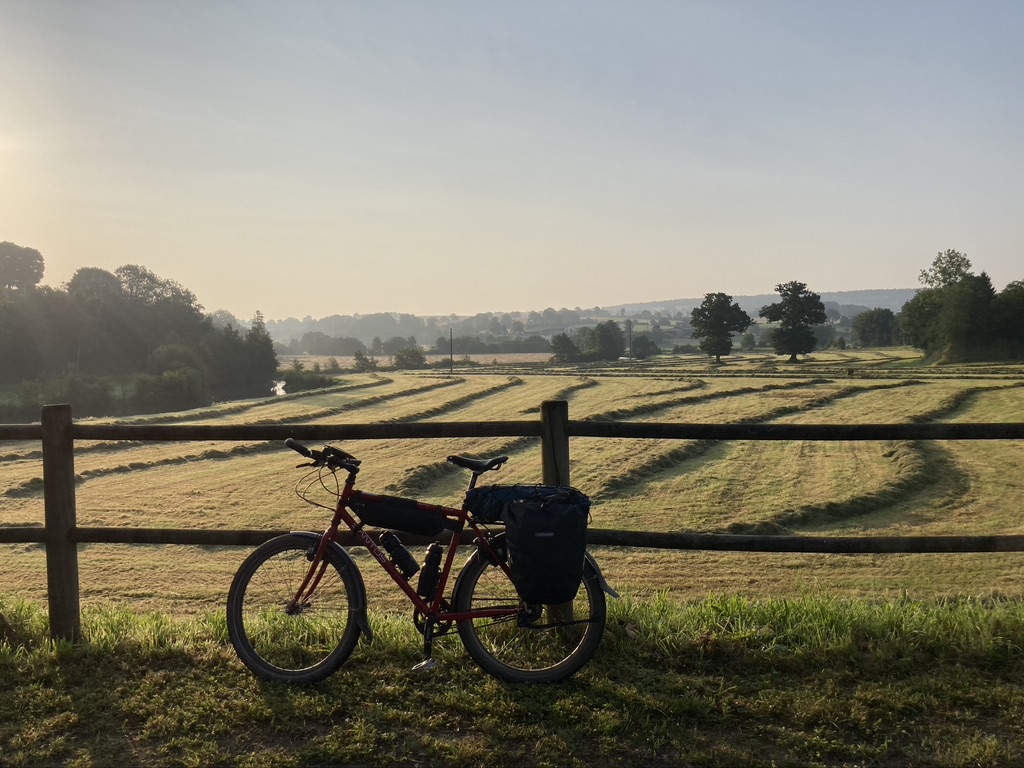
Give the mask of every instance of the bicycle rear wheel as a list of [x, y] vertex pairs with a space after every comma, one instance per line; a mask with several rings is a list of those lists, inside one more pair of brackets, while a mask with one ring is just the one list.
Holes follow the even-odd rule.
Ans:
[[606, 602], [597, 572], [588, 559], [585, 564], [582, 585], [573, 601], [555, 606], [544, 606], [542, 612], [532, 621], [525, 620], [522, 603], [512, 582], [502, 569], [477, 552], [468, 561], [458, 578], [453, 595], [453, 610], [459, 613], [504, 606], [514, 607], [518, 613], [509, 617], [473, 619], [459, 622], [458, 631], [468, 654], [488, 673], [505, 681], [519, 683], [547, 683], [566, 679], [583, 667], [595, 654], [602, 638], [606, 619]]
[[316, 550], [315, 537], [289, 534], [271, 540], [257, 548], [239, 567], [229, 591], [227, 609], [227, 627], [232, 644], [243, 663], [260, 678], [281, 682], [308, 683], [320, 681], [336, 671], [355, 649], [359, 635], [356, 608], [361, 604], [352, 565], [330, 548], [322, 564], [322, 576], [313, 594], [294, 609], [288, 609], [308, 572]]

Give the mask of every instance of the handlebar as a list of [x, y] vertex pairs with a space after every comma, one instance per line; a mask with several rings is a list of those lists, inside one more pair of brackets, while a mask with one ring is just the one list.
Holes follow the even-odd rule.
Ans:
[[285, 446], [312, 460], [310, 464], [301, 466], [325, 466], [331, 470], [341, 469], [354, 474], [359, 471], [360, 460], [344, 451], [328, 445], [321, 450], [311, 449], [291, 438], [285, 440]]
[[312, 452], [303, 445], [291, 438], [285, 440], [285, 445], [289, 448], [308, 458], [312, 458]]

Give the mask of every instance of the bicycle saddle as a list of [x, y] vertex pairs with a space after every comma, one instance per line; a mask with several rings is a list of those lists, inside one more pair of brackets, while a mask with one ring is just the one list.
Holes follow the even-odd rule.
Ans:
[[447, 461], [460, 467], [468, 469], [476, 474], [480, 474], [493, 469], [499, 469], [504, 462], [508, 461], [508, 457], [504, 456], [487, 459], [474, 459], [466, 457], [453, 455], [447, 457]]

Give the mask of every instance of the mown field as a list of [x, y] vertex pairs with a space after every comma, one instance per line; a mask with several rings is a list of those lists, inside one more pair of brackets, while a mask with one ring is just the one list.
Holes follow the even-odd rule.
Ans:
[[[422, 649], [402, 596], [360, 552], [377, 639], [324, 684], [300, 689], [258, 682], [236, 659], [226, 638], [224, 603], [229, 583], [246, 550], [228, 547], [90, 545], [79, 548], [85, 642], [54, 647], [45, 639], [45, 555], [37, 545], [3, 545], [0, 561], [0, 611], [12, 626], [0, 629], [0, 700], [11, 703], [0, 723], [0, 765], [590, 765], [1023, 765], [1024, 555], [804, 555], [659, 551], [605, 547], [594, 551], [622, 600], [612, 601], [606, 638], [593, 662], [568, 683], [540, 688], [503, 685], [477, 670], [454, 637], [438, 642], [439, 671], [423, 677], [410, 673]], [[567, 399], [571, 418], [692, 423], [781, 422], [807, 423], [1020, 422], [1024, 413], [1024, 365], [925, 367], [910, 350], [818, 355], [794, 367], [768, 356], [737, 356], [718, 368], [695, 356], [568, 369], [509, 359], [443, 373], [344, 375], [328, 390], [135, 419], [163, 423], [356, 423], [439, 420], [478, 421], [535, 419], [542, 400]], [[1020, 442], [744, 442], [572, 439], [572, 482], [593, 497], [593, 527], [640, 530], [835, 535], [1020, 534], [1024, 458]], [[277, 442], [125, 443], [80, 442], [76, 447], [78, 522], [96, 526], [321, 529], [326, 513], [296, 499], [297, 457]], [[458, 505], [468, 477], [443, 461], [451, 453], [512, 457], [495, 481], [538, 483], [541, 473], [538, 440], [493, 438], [476, 440], [352, 441], [343, 446], [363, 460], [361, 487]], [[35, 442], [0, 442], [0, 525], [40, 525], [43, 519], [40, 446]]]
[[[766, 422], [829, 423], [986, 422], [1019, 421], [1024, 413], [1024, 365], [924, 367], [911, 349], [818, 354], [799, 365], [786, 365], [776, 356], [739, 355], [713, 367], [702, 357], [671, 357], [582, 368], [562, 368], [512, 360], [445, 373], [432, 372], [342, 375], [331, 389], [217, 406], [206, 410], [137, 418], [164, 423], [357, 423], [436, 420], [485, 421], [535, 418], [542, 400], [567, 399], [571, 418], [694, 423]], [[1024, 487], [1024, 453], [1017, 442], [742, 442], [572, 439], [572, 482], [594, 498], [593, 527], [667, 531], [843, 534], [983, 534], [1024, 532], [1019, 503]], [[81, 442], [75, 447], [80, 525], [156, 527], [321, 529], [325, 514], [295, 498], [296, 457], [281, 445], [262, 442], [122, 443]], [[820, 593], [841, 597], [1021, 596], [1024, 592], [1024, 557], [1013, 555], [838, 556], [675, 552], [606, 548], [597, 553], [611, 583], [636, 598], [661, 593], [680, 602], [715, 593], [761, 598]], [[82, 601], [117, 600], [135, 608], [188, 615], [220, 606], [243, 549], [91, 545], [80, 549]], [[343, 446], [363, 460], [360, 487], [458, 505], [468, 477], [443, 461], [451, 453], [512, 456], [495, 482], [539, 482], [541, 472], [538, 440], [493, 438], [407, 441], [353, 441]], [[0, 443], [0, 525], [42, 524], [41, 447], [35, 443]], [[39, 545], [5, 546], [0, 565], [0, 593], [31, 599], [45, 598], [45, 567]], [[395, 588], [378, 584], [370, 571], [371, 603], [382, 609], [401, 608]]]

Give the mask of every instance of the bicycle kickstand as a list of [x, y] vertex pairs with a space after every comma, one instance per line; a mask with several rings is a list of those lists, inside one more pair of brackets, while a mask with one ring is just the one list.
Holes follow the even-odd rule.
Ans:
[[423, 634], [424, 638], [424, 659], [412, 668], [412, 672], [426, 672], [432, 670], [437, 666], [437, 662], [432, 657], [432, 652], [435, 621], [434, 617], [426, 617]]

